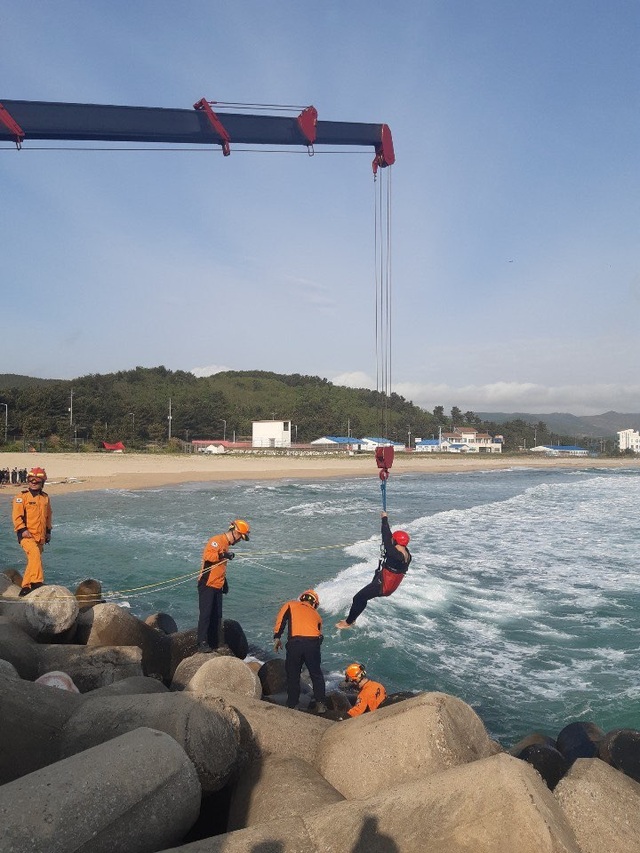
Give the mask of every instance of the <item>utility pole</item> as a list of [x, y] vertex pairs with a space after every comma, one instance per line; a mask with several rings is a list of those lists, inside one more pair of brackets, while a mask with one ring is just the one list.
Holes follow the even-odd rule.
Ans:
[[226, 430], [227, 422], [225, 419], [221, 419], [221, 421], [223, 424], [223, 441], [227, 440], [226, 439]]
[[168, 426], [168, 439], [171, 440], [172, 434], [172, 402], [170, 397], [169, 399], [169, 403]]
[[72, 388], [70, 394], [70, 405], [69, 410], [70, 416], [69, 423], [71, 427], [73, 424], [73, 397], [74, 393]]

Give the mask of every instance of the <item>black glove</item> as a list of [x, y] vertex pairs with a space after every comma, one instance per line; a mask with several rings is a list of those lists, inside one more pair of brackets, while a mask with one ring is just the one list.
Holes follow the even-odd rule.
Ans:
[[235, 553], [233, 552], [227, 552], [225, 555], [225, 559], [230, 560], [234, 559], [235, 555]]

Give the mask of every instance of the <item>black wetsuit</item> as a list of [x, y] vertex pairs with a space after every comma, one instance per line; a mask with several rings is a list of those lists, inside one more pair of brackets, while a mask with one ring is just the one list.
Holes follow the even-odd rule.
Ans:
[[394, 573], [405, 574], [411, 561], [411, 555], [406, 548], [409, 559], [405, 559], [403, 552], [394, 543], [389, 525], [388, 519], [385, 515], [382, 519], [381, 529], [384, 554], [371, 582], [355, 594], [346, 622], [350, 625], [361, 615], [370, 600], [383, 595], [382, 580], [382, 570], [386, 569]]

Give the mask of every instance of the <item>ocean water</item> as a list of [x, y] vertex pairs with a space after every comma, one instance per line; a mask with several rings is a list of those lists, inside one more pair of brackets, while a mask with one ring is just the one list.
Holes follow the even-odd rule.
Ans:
[[[371, 602], [353, 630], [338, 632], [333, 625], [346, 614], [352, 595], [371, 578], [379, 556], [381, 494], [376, 468], [370, 478], [304, 481], [198, 483], [150, 490], [111, 490], [53, 497], [54, 536], [45, 554], [46, 581], [72, 587], [87, 577], [98, 578], [108, 599], [125, 605], [142, 618], [159, 610], [171, 614], [183, 630], [197, 622], [196, 576], [205, 540], [237, 516], [251, 521], [252, 541], [238, 545], [228, 573], [230, 592], [225, 598], [225, 617], [240, 621], [251, 645], [270, 652], [273, 622], [280, 604], [311, 586], [319, 592], [324, 626], [323, 663], [330, 687], [348, 663], [359, 660], [389, 690], [437, 690], [456, 695], [473, 706], [493, 736], [507, 747], [534, 729], [555, 736], [564, 725], [575, 720], [591, 720], [605, 730], [622, 726], [640, 728], [640, 609], [637, 517], [640, 504], [640, 471], [595, 469], [569, 471], [532, 469], [437, 475], [392, 475], [387, 484], [387, 501], [391, 525], [409, 531], [414, 562], [395, 595]], [[8, 499], [0, 498], [0, 568], [23, 567], [22, 553], [11, 530]]]

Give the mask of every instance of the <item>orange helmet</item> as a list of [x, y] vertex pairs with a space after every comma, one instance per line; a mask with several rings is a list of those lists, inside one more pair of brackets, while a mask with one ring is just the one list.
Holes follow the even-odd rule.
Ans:
[[392, 535], [392, 539], [395, 544], [406, 547], [410, 541], [410, 537], [407, 532], [402, 530], [397, 530]]
[[310, 589], [305, 591], [298, 597], [301, 602], [307, 602], [311, 604], [316, 610], [319, 605], [319, 596], [314, 590]]
[[364, 666], [359, 663], [352, 663], [345, 669], [345, 680], [348, 682], [352, 681], [358, 683], [362, 678], [366, 676], [366, 671]]
[[43, 468], [39, 467], [33, 467], [28, 471], [27, 475], [27, 479], [36, 479], [42, 481], [43, 483], [47, 480], [47, 476], [46, 472]]
[[243, 540], [248, 541], [249, 539], [250, 525], [244, 520], [240, 519], [236, 519], [230, 523], [229, 530], [237, 532], [238, 534]]

